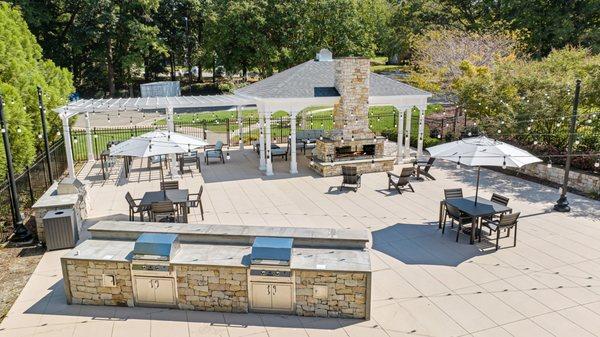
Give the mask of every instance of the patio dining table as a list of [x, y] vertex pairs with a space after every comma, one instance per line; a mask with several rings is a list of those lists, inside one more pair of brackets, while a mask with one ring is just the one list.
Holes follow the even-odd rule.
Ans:
[[[477, 204], [475, 204], [475, 197], [467, 197], [463, 198], [454, 198], [443, 201], [442, 203], [448, 204], [457, 208], [462, 212], [472, 217], [472, 223], [470, 240], [470, 244], [475, 243], [475, 232], [476, 234], [479, 219], [501, 213], [512, 212], [512, 208], [506, 206], [489, 200], [483, 199], [481, 197], [477, 198]], [[440, 226], [442, 221], [442, 210], [440, 207]], [[443, 208], [443, 205], [439, 206]]]
[[145, 192], [140, 203], [140, 207], [146, 207], [149, 209], [153, 203], [164, 201], [170, 201], [179, 206], [179, 208], [182, 212], [183, 222], [186, 223], [188, 222], [188, 209], [187, 205], [189, 194], [189, 189], [170, 189], [172, 190], [157, 191]]

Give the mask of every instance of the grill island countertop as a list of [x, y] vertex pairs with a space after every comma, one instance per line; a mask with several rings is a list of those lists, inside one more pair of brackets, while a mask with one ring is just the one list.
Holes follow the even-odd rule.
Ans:
[[[360, 272], [371, 272], [371, 265], [368, 251], [341, 249], [301, 248], [294, 247], [290, 268], [297, 270], [314, 270]], [[170, 260], [172, 265], [196, 265], [232, 267], [248, 267], [250, 263], [251, 246], [229, 245], [193, 244], [181, 243], [179, 252]], [[121, 262], [130, 262], [135, 241], [100, 240], [91, 239], [83, 242], [74, 249], [65, 254], [62, 259], [70, 259]]]

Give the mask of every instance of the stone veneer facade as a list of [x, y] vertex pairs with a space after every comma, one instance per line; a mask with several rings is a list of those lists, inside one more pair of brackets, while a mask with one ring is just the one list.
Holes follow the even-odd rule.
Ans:
[[[368, 289], [370, 274], [366, 273], [332, 272], [318, 271], [295, 271], [296, 283], [296, 314], [302, 316], [353, 318], [363, 319], [368, 317], [369, 311], [367, 306], [369, 294]], [[326, 298], [319, 299], [314, 296], [314, 285], [326, 285], [328, 290]]]
[[334, 140], [340, 140], [342, 136], [346, 140], [350, 140], [353, 135], [355, 139], [373, 139], [373, 134], [369, 127], [368, 117], [369, 107], [369, 90], [370, 60], [367, 58], [341, 58], [333, 60], [335, 73], [334, 82], [335, 87], [340, 95], [339, 101], [335, 104], [333, 109], [334, 127], [331, 137]]
[[[133, 306], [133, 292], [130, 268], [129, 263], [119, 262], [109, 262], [85, 260], [63, 260], [63, 275], [69, 275], [65, 280], [65, 285], [71, 293], [71, 304], [109, 305], [120, 306]], [[115, 277], [116, 285], [108, 287], [103, 285], [103, 275], [111, 275]]]
[[180, 309], [225, 312], [248, 312], [248, 297], [247, 268], [225, 267], [190, 266], [176, 265], [175, 270], [177, 278], [178, 303]]

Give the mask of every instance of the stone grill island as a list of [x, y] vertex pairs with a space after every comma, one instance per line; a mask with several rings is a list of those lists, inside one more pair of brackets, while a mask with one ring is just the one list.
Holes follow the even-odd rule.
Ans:
[[66, 295], [69, 304], [169, 307], [190, 310], [246, 313], [251, 312], [281, 313], [310, 316], [369, 319], [370, 310], [371, 264], [366, 245], [369, 239], [368, 232], [340, 229], [212, 225], [101, 221], [90, 228], [91, 238], [78, 245], [61, 259]]

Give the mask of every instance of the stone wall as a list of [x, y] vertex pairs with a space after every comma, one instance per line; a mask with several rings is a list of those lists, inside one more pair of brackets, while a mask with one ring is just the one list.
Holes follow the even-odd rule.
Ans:
[[[368, 285], [370, 274], [366, 273], [332, 272], [310, 271], [296, 271], [296, 313], [301, 316], [335, 317], [350, 318], [368, 318]], [[323, 298], [315, 298], [315, 286], [327, 286], [327, 295]]]
[[247, 272], [245, 268], [227, 267], [185, 266], [176, 265], [175, 269], [177, 277], [177, 282], [179, 306], [180, 309], [193, 310], [227, 312], [248, 312]]
[[357, 166], [357, 172], [363, 174], [365, 173], [393, 171], [394, 167], [395, 158], [383, 158], [381, 159], [375, 159], [374, 163], [369, 160], [348, 162], [346, 163], [339, 162], [334, 164], [328, 163], [313, 162], [310, 167], [322, 176], [326, 177], [342, 175], [342, 166]]
[[334, 60], [335, 78], [334, 84], [340, 95], [340, 100], [335, 104], [333, 109], [334, 127], [332, 131], [332, 136], [335, 140], [343, 137], [348, 140], [353, 136], [358, 139], [365, 139], [372, 138], [373, 134], [370, 129], [368, 120], [369, 104], [368, 105], [369, 92], [370, 60], [367, 58], [340, 58]]
[[[129, 263], [117, 262], [105, 262], [86, 260], [62, 259], [63, 266], [63, 270], [66, 270], [65, 285], [67, 293], [70, 293], [71, 299], [70, 303], [75, 304], [108, 305], [127, 306], [133, 306], [133, 292], [130, 268]], [[115, 280], [115, 286], [107, 286], [103, 280], [103, 275], [113, 276]]]
[[[553, 166], [549, 168], [543, 163], [537, 163], [535, 164], [528, 165], [518, 170], [528, 175], [547, 180], [559, 184], [563, 184], [564, 174], [564, 169], [561, 167]], [[571, 170], [569, 173], [569, 186], [580, 191], [588, 193], [600, 193], [600, 176]]]

